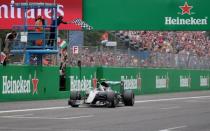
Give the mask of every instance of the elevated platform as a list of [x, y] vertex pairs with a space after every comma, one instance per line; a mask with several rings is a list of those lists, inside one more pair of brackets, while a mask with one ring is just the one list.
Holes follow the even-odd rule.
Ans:
[[[14, 54], [23, 54], [25, 55], [25, 59], [24, 63], [26, 64], [30, 64], [30, 61], [32, 57], [36, 57], [38, 58], [37, 63], [42, 64], [42, 59], [43, 55], [52, 54], [58, 54], [59, 51], [57, 47], [57, 17], [58, 11], [57, 13], [58, 4], [56, 3], [48, 3], [38, 2], [40, 3], [34, 2], [16, 2], [13, 0], [11, 2], [11, 6], [16, 7], [14, 8], [19, 8], [23, 9], [24, 14], [27, 14], [29, 9], [34, 9], [35, 17], [36, 18], [38, 18], [38, 9], [46, 9], [51, 10], [51, 22], [48, 23], [45, 19], [46, 18], [41, 19], [41, 23], [40, 21], [38, 21], [38, 25], [35, 21], [33, 26], [28, 20], [29, 18], [25, 15], [24, 15], [23, 20], [23, 25], [13, 25], [13, 30], [14, 30], [19, 34], [13, 44], [12, 47], [11, 53]], [[56, 31], [50, 31], [51, 27], [52, 28]], [[52, 25], [53, 22], [55, 22], [55, 26], [54, 24]], [[41, 29], [37, 30], [39, 26], [40, 28]]]
[[27, 52], [25, 53], [38, 54], [57, 54], [58, 52], [58, 50], [52, 50], [48, 49], [44, 50], [34, 49], [30, 49], [32, 50], [24, 50], [26, 51], [22, 50], [11, 50], [11, 53], [15, 54], [22, 53]]
[[39, 61], [40, 64], [42, 64], [42, 55], [49, 54], [56, 54], [60, 51], [56, 50], [52, 50], [48, 49], [43, 50], [39, 49], [33, 49], [29, 50], [24, 50], [26, 51], [22, 50], [11, 50], [11, 53], [16, 54], [23, 54], [24, 52], [25, 56], [25, 60], [24, 63], [29, 65], [30, 63], [30, 59], [32, 55], [37, 55], [40, 60]]

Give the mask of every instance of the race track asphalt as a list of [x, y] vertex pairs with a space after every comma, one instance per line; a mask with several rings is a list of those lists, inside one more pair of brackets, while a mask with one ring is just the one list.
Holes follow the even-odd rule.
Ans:
[[6, 102], [0, 103], [0, 131], [210, 131], [210, 91], [199, 91], [197, 92], [173, 93], [168, 94], [148, 95], [137, 96], [135, 105], [132, 107], [125, 107], [123, 106], [115, 108], [110, 108], [98, 107], [94, 108], [92, 107], [82, 106], [78, 108], [72, 108], [67, 105], [67, 99], [57, 100], [30, 101], [20, 102]]

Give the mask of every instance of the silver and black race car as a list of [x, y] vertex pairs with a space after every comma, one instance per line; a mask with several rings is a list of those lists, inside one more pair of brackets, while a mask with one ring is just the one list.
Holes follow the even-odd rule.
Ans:
[[114, 108], [115, 107], [121, 103], [122, 103], [126, 106], [133, 106], [135, 101], [135, 96], [132, 90], [125, 90], [124, 88], [123, 81], [119, 82], [120, 86], [120, 91], [115, 91], [111, 89], [108, 82], [104, 81], [100, 82], [97, 82], [97, 86], [96, 88], [85, 92], [75, 91], [71, 91], [70, 95], [70, 99], [68, 101], [68, 105], [72, 106], [73, 107], [79, 107], [79, 105], [84, 104], [96, 106], [105, 106]]

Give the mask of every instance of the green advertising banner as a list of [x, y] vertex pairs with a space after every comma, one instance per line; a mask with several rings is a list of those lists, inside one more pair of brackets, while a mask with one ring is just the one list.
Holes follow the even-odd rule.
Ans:
[[210, 0], [83, 0], [83, 19], [89, 24], [96, 30], [210, 30], [209, 17], [210, 19], [210, 8], [209, 10]]
[[85, 67], [81, 68], [77, 67], [70, 67], [72, 68], [67, 68], [67, 72], [66, 77], [67, 75], [66, 83], [67, 81], [66, 86], [68, 89], [66, 90], [70, 91], [68, 90], [75, 91], [86, 91], [92, 89], [94, 85], [95, 80], [97, 80], [96, 75], [97, 71], [97, 67]]
[[69, 96], [69, 91], [59, 91], [59, 68], [57, 67], [27, 66], [11, 66], [9, 65], [5, 67], [0, 66], [0, 101], [9, 101], [30, 100], [51, 99], [53, 99], [64, 98]]
[[[108, 81], [124, 81], [125, 85], [124, 86], [125, 89], [132, 89], [135, 93], [136, 95], [143, 94], [159, 93], [174, 92], [190, 91], [197, 90], [207, 90], [210, 88], [209, 85], [209, 74], [210, 72], [207, 70], [198, 70], [176, 69], [172, 69], [150, 68], [126, 68], [108, 67], [98, 68], [98, 78], [103, 78], [107, 80]], [[119, 84], [117, 87], [117, 85], [112, 87], [115, 89], [119, 88]]]
[[68, 98], [70, 94], [70, 91], [80, 90], [82, 92], [90, 90], [97, 87], [97, 80], [105, 79], [109, 83], [113, 90], [117, 91], [121, 91], [122, 86], [127, 90], [133, 90], [136, 95], [144, 94], [161, 93], [177, 92], [199, 90], [209, 90], [210, 88], [209, 82], [210, 78], [210, 70], [199, 70], [177, 69], [150, 68], [116, 67], [81, 67], [83, 68], [75, 67], [67, 67], [66, 72], [66, 83], [65, 90], [60, 90], [59, 71], [59, 67], [25, 66], [9, 66], [4, 67], [0, 65], [0, 101], [11, 101], [30, 100], [53, 99], [57, 99]]
[[141, 91], [142, 85], [142, 77], [138, 68], [128, 68], [110, 67], [103, 67], [98, 69], [98, 76], [97, 76], [99, 80], [101, 79], [105, 79], [109, 84], [112, 89], [119, 92], [123, 89], [122, 88], [121, 82], [123, 82], [123, 86], [125, 90], [133, 90], [135, 94], [135, 95], [139, 95]]

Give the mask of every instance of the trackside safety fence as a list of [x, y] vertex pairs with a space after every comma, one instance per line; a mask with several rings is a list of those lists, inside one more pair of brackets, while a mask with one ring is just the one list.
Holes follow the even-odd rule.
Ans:
[[78, 90], [85, 91], [94, 87], [96, 80], [105, 79], [110, 83], [111, 87], [115, 90], [120, 90], [120, 82], [123, 81], [123, 85], [125, 89], [133, 89], [136, 95], [156, 93], [180, 92], [184, 91], [203, 90], [210, 90], [209, 83], [210, 70], [197, 70], [179, 69], [147, 68], [125, 67], [101, 67], [103, 66], [95, 67], [67, 67], [66, 74], [66, 87], [64, 91], [59, 91], [59, 67], [26, 66], [12, 66], [10, 65], [5, 67], [0, 66], [0, 101], [9, 101], [30, 100], [51, 99], [55, 99], [68, 98], [71, 90]]

